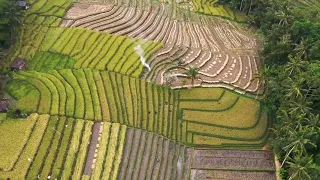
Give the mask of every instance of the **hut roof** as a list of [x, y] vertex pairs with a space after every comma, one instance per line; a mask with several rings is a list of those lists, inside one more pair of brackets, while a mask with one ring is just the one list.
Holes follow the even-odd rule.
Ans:
[[29, 4], [25, 1], [17, 1], [16, 4], [21, 7], [24, 7], [28, 5]]
[[0, 99], [0, 112], [6, 112], [11, 105], [9, 100], [7, 99]]
[[17, 58], [12, 62], [10, 67], [16, 69], [22, 69], [25, 65], [25, 59], [23, 58]]

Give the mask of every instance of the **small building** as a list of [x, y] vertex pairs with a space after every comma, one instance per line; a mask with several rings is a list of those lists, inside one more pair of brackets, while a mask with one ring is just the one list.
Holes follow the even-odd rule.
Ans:
[[17, 6], [22, 8], [26, 10], [30, 8], [29, 2], [28, 4], [26, 1], [17, 1], [16, 4]]
[[10, 101], [8, 100], [10, 99], [0, 99], [0, 113], [3, 113], [8, 112], [9, 108], [11, 105]]
[[11, 71], [17, 71], [21, 70], [25, 68], [26, 63], [24, 58], [17, 58], [11, 63], [10, 67]]

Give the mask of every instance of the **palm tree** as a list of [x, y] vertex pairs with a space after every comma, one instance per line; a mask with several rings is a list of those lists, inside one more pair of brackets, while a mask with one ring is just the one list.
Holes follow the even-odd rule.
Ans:
[[275, 13], [276, 16], [279, 20], [279, 24], [277, 25], [281, 26], [284, 26], [289, 24], [289, 22], [293, 17], [293, 16], [289, 14], [288, 3], [289, 2], [284, 2], [283, 6], [280, 8], [282, 9], [276, 12]]
[[294, 57], [291, 55], [288, 56], [289, 60], [289, 62], [285, 65], [285, 69], [288, 73], [289, 71], [289, 76], [293, 73], [299, 73], [303, 72], [304, 68], [308, 65], [308, 62], [303, 60], [302, 60], [301, 56], [302, 56], [301, 52], [298, 56], [294, 56]]
[[187, 77], [191, 78], [191, 82], [193, 88], [194, 86], [194, 80], [195, 80], [199, 70], [198, 69], [193, 67], [194, 66], [190, 66], [187, 72], [183, 73], [186, 75], [187, 75]]
[[313, 131], [309, 128], [305, 126], [303, 126], [299, 123], [298, 123], [296, 128], [293, 127], [286, 129], [288, 137], [287, 139], [288, 145], [286, 145], [283, 149], [285, 150], [286, 154], [285, 158], [282, 164], [283, 165], [287, 157], [293, 152], [296, 154], [301, 155], [306, 154], [307, 151], [305, 146], [316, 147], [316, 144], [312, 141], [311, 141], [310, 137], [314, 135], [316, 132]]
[[289, 158], [291, 159], [287, 162], [289, 166], [289, 176], [290, 174], [289, 180], [309, 180], [313, 179], [310, 172], [314, 170], [315, 170], [315, 164], [313, 163], [313, 159], [312, 155], [310, 156], [296, 155], [298, 156], [294, 156], [294, 158]]
[[304, 115], [308, 113], [313, 109], [311, 108], [310, 107], [312, 103], [303, 99], [301, 99], [297, 101], [289, 101], [289, 106], [290, 106], [289, 110], [289, 114], [293, 115], [294, 116]]
[[295, 47], [294, 52], [301, 55], [302, 56], [306, 59], [308, 59], [308, 54], [307, 50], [314, 44], [307, 38], [308, 39], [304, 39], [303, 36], [299, 44], [295, 44]]
[[278, 19], [279, 19], [279, 24], [277, 25], [281, 26], [285, 26], [289, 24], [289, 20], [292, 19], [292, 18], [293, 17], [284, 11], [279, 11], [275, 13]]
[[310, 117], [305, 119], [307, 123], [307, 126], [314, 130], [314, 131], [319, 132], [320, 132], [320, 118], [319, 114], [315, 115], [311, 113], [310, 112], [309, 116]]
[[307, 92], [307, 90], [302, 87], [303, 83], [305, 80], [302, 78], [298, 79], [294, 81], [293, 82], [292, 78], [288, 77], [288, 79], [286, 80], [284, 85], [285, 91], [284, 90], [285, 94], [284, 96], [286, 99], [293, 100], [302, 99], [304, 96], [305, 92]]

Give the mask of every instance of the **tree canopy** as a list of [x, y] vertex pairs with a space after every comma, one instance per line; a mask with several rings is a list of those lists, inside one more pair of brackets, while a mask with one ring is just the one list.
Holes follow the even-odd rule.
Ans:
[[[278, 156], [283, 166], [283, 179], [320, 179], [320, 121], [319, 117], [320, 109], [320, 14], [319, 10], [310, 6], [306, 11], [302, 4], [298, 5], [289, 0], [284, 1], [276, 0], [256, 0], [253, 2], [250, 0], [221, 0], [220, 3], [227, 3], [231, 6], [247, 13], [251, 20], [249, 24], [256, 27], [262, 36], [264, 43], [264, 48], [261, 54], [266, 64], [267, 73], [263, 76], [267, 84], [268, 90], [265, 97], [265, 101], [274, 113], [275, 123], [270, 141], [272, 147]], [[320, 4], [317, 0], [311, 2]]]

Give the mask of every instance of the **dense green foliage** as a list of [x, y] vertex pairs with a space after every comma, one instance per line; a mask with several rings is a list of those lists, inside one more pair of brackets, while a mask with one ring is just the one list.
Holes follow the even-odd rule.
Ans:
[[10, 0], [0, 0], [0, 48], [3, 47], [8, 47], [13, 43], [14, 43], [16, 32], [21, 22], [22, 13], [21, 8], [16, 5], [16, 1], [14, 0], [8, 1]]
[[265, 60], [266, 66], [262, 71], [268, 87], [268, 91], [266, 95], [266, 101], [275, 112], [276, 120], [276, 124], [273, 130], [273, 135], [270, 141], [271, 145], [279, 156], [284, 168], [287, 172], [288, 178], [295, 179], [320, 179], [320, 163], [319, 159], [320, 155], [320, 121], [319, 117], [320, 109], [320, 26], [319, 6], [319, 1], [299, 1], [294, 0], [286, 1], [269, 0], [257, 1], [250, 6], [250, 1], [231, 0], [236, 7], [249, 5], [253, 25], [257, 26], [264, 38], [264, 49], [262, 53]]
[[[154, 177], [152, 171], [159, 173], [159, 179], [164, 179], [164, 172], [162, 166], [172, 168], [172, 172], [178, 174], [179, 169], [190, 175], [192, 157], [185, 146], [189, 146], [191, 151], [195, 148], [244, 148], [261, 149], [267, 141], [272, 122], [264, 105], [259, 101], [222, 88], [196, 88], [176, 90], [140, 79], [144, 72], [142, 53], [147, 62], [152, 61], [152, 54], [162, 47], [162, 43], [79, 28], [59, 28], [62, 18], [73, 1], [69, 0], [29, 0], [31, 7], [24, 11], [16, 42], [8, 59], [12, 60], [17, 57], [25, 57], [27, 66], [25, 70], [10, 73], [11, 80], [5, 85], [5, 90], [14, 100], [13, 106], [23, 113], [31, 114], [33, 123], [21, 130], [26, 130], [25, 136], [20, 135], [16, 138], [9, 136], [11, 129], [3, 126], [6, 141], [0, 141], [0, 145], [5, 146], [12, 141], [19, 140], [6, 149], [15, 149], [0, 165], [0, 179], [14, 178], [21, 179], [97, 179], [116, 179], [124, 161], [132, 161], [122, 155], [125, 150], [139, 163], [134, 167], [129, 165], [124, 167], [131, 179], [138, 179], [137, 168], [145, 169], [149, 178]], [[198, 69], [191, 67], [185, 75], [191, 79], [193, 85], [200, 74]], [[138, 165], [146, 153], [152, 154], [151, 168]], [[93, 136], [97, 121], [102, 121], [98, 137]], [[83, 172], [87, 163], [93, 168], [92, 176]], [[143, 136], [135, 134], [129, 138], [126, 133], [136, 128]], [[215, 13], [218, 8], [198, 7], [209, 13]], [[91, 163], [88, 157], [91, 151], [96, 153]], [[146, 142], [153, 144], [151, 149], [143, 149]], [[126, 142], [134, 143], [136, 148], [124, 146]], [[313, 72], [318, 72], [318, 65], [310, 68]], [[165, 159], [176, 162], [174, 165], [167, 164]], [[253, 13], [255, 8], [250, 7], [249, 15]], [[93, 143], [95, 138], [101, 141], [97, 144]], [[140, 45], [143, 53], [136, 50]], [[153, 140], [146, 138], [147, 132]], [[178, 175], [176, 179], [187, 179]], [[15, 131], [21, 129], [16, 124]], [[107, 15], [101, 19], [113, 17]], [[203, 1], [193, 0], [201, 4]], [[8, 154], [0, 153], [3, 157]], [[176, 19], [172, 25], [176, 26]]]

